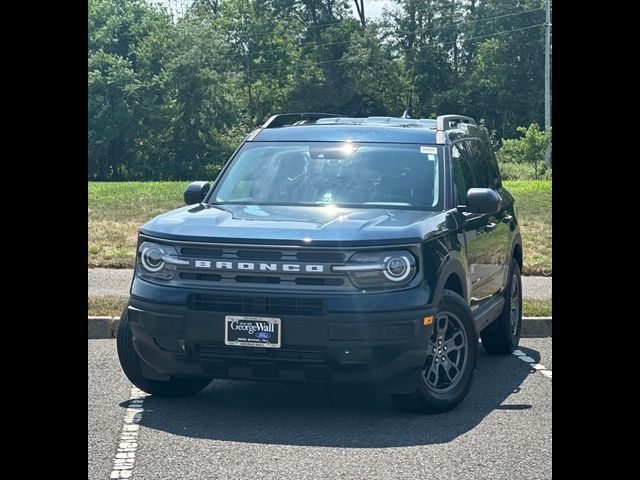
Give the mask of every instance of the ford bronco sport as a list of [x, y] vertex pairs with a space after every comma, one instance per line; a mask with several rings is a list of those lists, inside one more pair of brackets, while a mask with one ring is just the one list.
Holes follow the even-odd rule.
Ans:
[[522, 249], [513, 196], [502, 186], [499, 170], [485, 131], [469, 117], [448, 114], [434, 119], [380, 117], [350, 118], [334, 114], [277, 114], [247, 136], [212, 184], [205, 182], [192, 182], [183, 194], [187, 206], [157, 216], [140, 228], [135, 271], [128, 304], [121, 317], [117, 337], [118, 358], [128, 379], [140, 389], [158, 396], [191, 395], [203, 389], [213, 378], [319, 382], [379, 383], [403, 409], [422, 412], [442, 412], [454, 408], [468, 393], [477, 363], [480, 336], [484, 350], [491, 354], [508, 354], [516, 348], [520, 339]]

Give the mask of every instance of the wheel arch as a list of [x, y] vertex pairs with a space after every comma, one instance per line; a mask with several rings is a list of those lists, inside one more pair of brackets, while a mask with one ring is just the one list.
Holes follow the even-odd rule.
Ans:
[[516, 260], [522, 272], [523, 268], [523, 254], [522, 243], [519, 235], [514, 241], [514, 244], [512, 248], [511, 258]]
[[442, 263], [438, 272], [438, 279], [432, 300], [434, 304], [438, 304], [442, 297], [442, 293], [445, 288], [452, 290], [457, 293], [468, 303], [469, 295], [468, 274], [468, 270], [459, 252], [454, 251], [449, 254]]

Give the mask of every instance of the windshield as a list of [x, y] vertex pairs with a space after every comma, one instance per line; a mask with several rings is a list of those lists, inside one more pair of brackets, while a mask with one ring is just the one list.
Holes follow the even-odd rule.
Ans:
[[407, 208], [426, 210], [441, 209], [442, 200], [441, 147], [413, 144], [348, 143], [312, 142], [308, 143], [256, 142], [245, 144], [219, 181], [210, 201], [217, 204], [288, 205], [331, 205]]

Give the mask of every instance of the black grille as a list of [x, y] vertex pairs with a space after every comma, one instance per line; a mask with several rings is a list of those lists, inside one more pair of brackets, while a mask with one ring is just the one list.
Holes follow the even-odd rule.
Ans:
[[[268, 286], [286, 294], [287, 289], [310, 292], [331, 290], [338, 291], [355, 289], [345, 273], [332, 271], [332, 264], [343, 264], [354, 253], [352, 250], [342, 251], [301, 247], [281, 248], [275, 246], [194, 244], [192, 245], [178, 246], [181, 260], [186, 260], [190, 263], [178, 266], [177, 280], [188, 282], [200, 282], [218, 283], [222, 285]], [[307, 264], [320, 264], [324, 267], [321, 272], [304, 270]], [[298, 264], [300, 268], [284, 271], [282, 265], [289, 263]], [[263, 262], [268, 264], [278, 262], [275, 268], [269, 266], [263, 267], [258, 264]], [[240, 269], [241, 262], [254, 263], [251, 267], [244, 266]], [[250, 293], [240, 289], [239, 293]], [[207, 262], [197, 264], [196, 261]], [[224, 265], [216, 265], [220, 261]]]
[[181, 250], [182, 255], [188, 256], [203, 257], [207, 258], [210, 257], [218, 258], [222, 256], [224, 252], [220, 249], [195, 248], [191, 247], [182, 247]]
[[236, 276], [235, 279], [237, 282], [252, 283], [263, 283], [276, 284], [281, 283], [281, 279], [279, 277], [263, 276]]
[[247, 359], [249, 360], [266, 359], [311, 362], [324, 362], [324, 357], [322, 351], [318, 350], [298, 349], [280, 349], [248, 347], [232, 347], [212, 345], [199, 345], [199, 358]]
[[318, 278], [311, 277], [307, 278], [296, 278], [294, 282], [298, 285], [323, 285], [340, 286], [344, 284], [343, 280], [339, 278]]
[[192, 272], [180, 272], [180, 278], [185, 279], [205, 281], [221, 281], [222, 277], [220, 275], [214, 274], [190, 273]]
[[189, 308], [196, 310], [241, 314], [297, 315], [316, 316], [323, 315], [325, 309], [324, 300], [320, 299], [300, 299], [284, 298], [262, 297], [192, 294], [189, 299]]
[[298, 252], [296, 256], [298, 260], [310, 262], [335, 262], [340, 263], [345, 260], [345, 254], [337, 252], [336, 253], [314, 252]]
[[236, 257], [240, 259], [251, 260], [278, 260], [282, 258], [282, 253], [279, 251], [268, 251], [246, 250], [238, 250], [236, 253]]

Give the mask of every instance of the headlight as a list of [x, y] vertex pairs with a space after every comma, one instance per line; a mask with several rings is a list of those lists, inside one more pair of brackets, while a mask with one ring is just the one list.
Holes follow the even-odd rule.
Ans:
[[176, 249], [172, 246], [165, 245], [148, 242], [143, 242], [138, 249], [137, 261], [141, 275], [168, 280], [173, 278], [177, 269], [177, 265], [188, 265], [188, 261], [178, 259], [178, 254]]
[[393, 251], [389, 252], [365, 252], [354, 254], [346, 265], [332, 267], [333, 272], [346, 272], [354, 285], [359, 288], [369, 288], [391, 286], [401, 286], [409, 283], [415, 276], [417, 269], [417, 263], [413, 254], [407, 251]]

